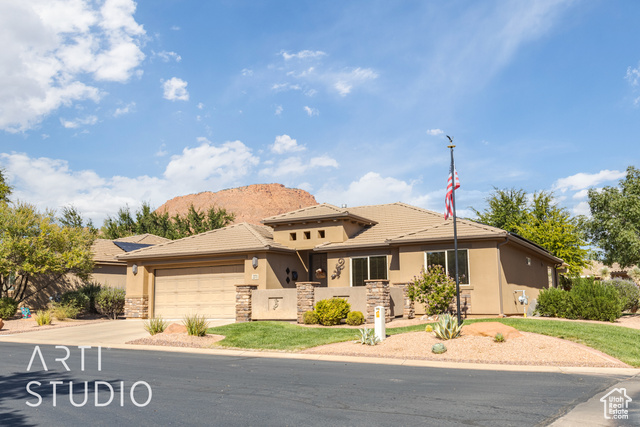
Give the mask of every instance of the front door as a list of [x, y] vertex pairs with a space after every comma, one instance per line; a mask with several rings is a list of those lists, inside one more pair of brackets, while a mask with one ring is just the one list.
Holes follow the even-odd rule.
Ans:
[[327, 271], [327, 253], [311, 253], [309, 267], [310, 274], [309, 280], [315, 282], [319, 282], [321, 287], [327, 287], [328, 284], [327, 279], [328, 272]]

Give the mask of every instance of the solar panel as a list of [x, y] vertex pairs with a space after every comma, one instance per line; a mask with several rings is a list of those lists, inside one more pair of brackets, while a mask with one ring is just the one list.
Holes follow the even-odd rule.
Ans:
[[132, 243], [128, 242], [124, 242], [114, 241], [113, 243], [120, 248], [126, 252], [129, 252], [143, 248], [151, 246], [153, 246], [152, 244]]

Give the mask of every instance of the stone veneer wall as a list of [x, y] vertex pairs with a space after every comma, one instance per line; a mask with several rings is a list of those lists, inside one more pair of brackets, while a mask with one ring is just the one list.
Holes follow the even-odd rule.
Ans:
[[297, 322], [301, 324], [304, 323], [304, 313], [314, 309], [315, 299], [315, 288], [320, 285], [320, 282], [296, 282], [297, 298]]
[[383, 306], [385, 309], [385, 323], [390, 322], [391, 320], [391, 313], [389, 289], [389, 281], [377, 279], [378, 280], [365, 280], [367, 292], [367, 312], [365, 316], [367, 323], [374, 323], [375, 307], [378, 306]]
[[149, 316], [149, 296], [143, 296], [141, 297], [125, 297], [125, 312], [124, 314], [126, 318], [138, 318], [147, 319]]
[[252, 298], [251, 292], [256, 289], [257, 289], [258, 285], [239, 284], [241, 285], [236, 285], [236, 309], [235, 307], [236, 315], [235, 313], [236, 322], [250, 322], [252, 319]]
[[[461, 305], [460, 303], [461, 311], [461, 317], [467, 317], [467, 315], [471, 313], [471, 290], [461, 289], [460, 292], [460, 297]], [[456, 313], [457, 309], [457, 301], [454, 295], [454, 301], [450, 304], [449, 308], [452, 313]]]
[[408, 295], [408, 284], [404, 283], [405, 284], [394, 284], [391, 286], [401, 289], [403, 294], [403, 303], [404, 301], [403, 310], [403, 319], [413, 319], [415, 316], [415, 306], [414, 301], [411, 300]]

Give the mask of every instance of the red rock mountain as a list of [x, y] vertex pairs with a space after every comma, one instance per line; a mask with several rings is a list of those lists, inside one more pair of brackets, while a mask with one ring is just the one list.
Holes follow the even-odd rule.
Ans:
[[243, 187], [222, 190], [217, 192], [206, 192], [176, 197], [166, 202], [155, 211], [159, 213], [168, 212], [171, 217], [177, 214], [183, 215], [187, 213], [189, 207], [192, 203], [197, 210], [204, 211], [213, 206], [224, 209], [235, 214], [235, 219], [234, 223], [247, 222], [258, 225], [262, 219], [301, 208], [319, 204], [312, 195], [304, 190], [288, 188], [281, 184], [256, 184]]

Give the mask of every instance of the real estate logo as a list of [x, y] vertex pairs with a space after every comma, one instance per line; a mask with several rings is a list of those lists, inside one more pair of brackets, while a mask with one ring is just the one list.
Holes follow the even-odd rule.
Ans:
[[633, 400], [628, 396], [625, 388], [615, 388], [600, 399], [600, 400], [604, 405], [604, 419], [624, 420], [628, 420], [629, 416], [628, 403]]

